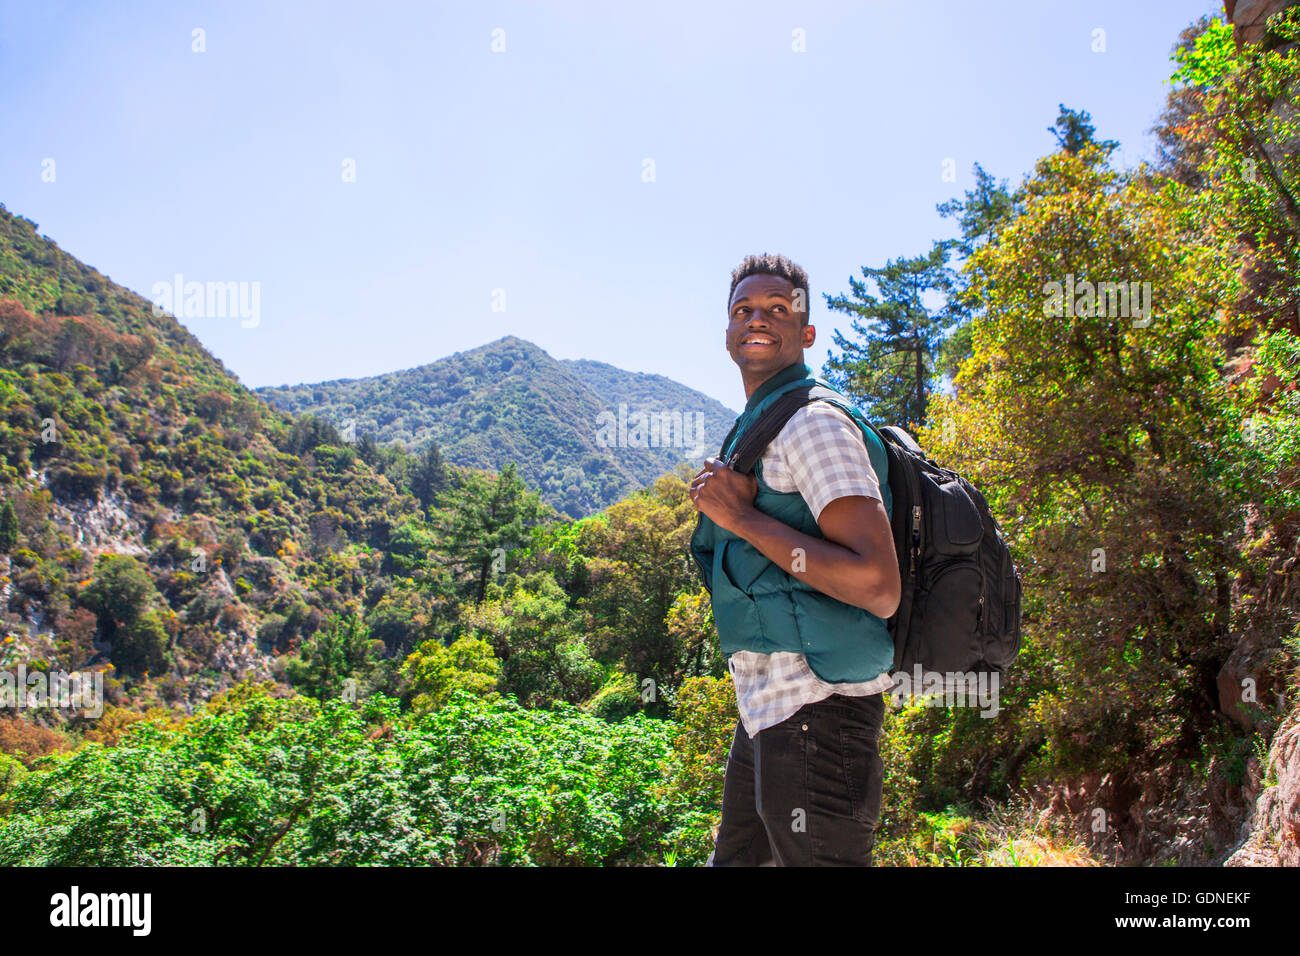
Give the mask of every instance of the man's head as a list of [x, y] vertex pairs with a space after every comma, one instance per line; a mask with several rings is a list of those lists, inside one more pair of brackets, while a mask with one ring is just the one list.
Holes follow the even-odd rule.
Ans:
[[764, 254], [748, 256], [733, 272], [729, 300], [729, 315], [726, 333], [726, 348], [741, 370], [747, 396], [772, 374], [802, 359], [804, 350], [812, 346], [815, 340], [815, 327], [808, 324], [809, 292], [807, 273], [784, 256]]

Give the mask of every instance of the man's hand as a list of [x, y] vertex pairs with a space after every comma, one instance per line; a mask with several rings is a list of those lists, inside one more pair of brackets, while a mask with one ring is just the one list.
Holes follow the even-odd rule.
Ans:
[[755, 511], [754, 502], [757, 491], [757, 479], [751, 474], [742, 474], [732, 469], [718, 458], [708, 458], [702, 471], [693, 478], [690, 489], [696, 508], [724, 529], [738, 534], [738, 527]]
[[708, 459], [705, 469], [695, 476], [690, 487], [697, 508], [720, 526], [745, 540], [785, 571], [797, 575], [817, 590], [887, 620], [896, 611], [900, 601], [900, 577], [889, 518], [880, 500], [863, 496], [847, 496], [835, 499], [823, 508], [818, 523], [822, 538], [813, 538], [758, 510], [753, 504], [758, 485], [755, 477], [735, 472], [718, 459]]

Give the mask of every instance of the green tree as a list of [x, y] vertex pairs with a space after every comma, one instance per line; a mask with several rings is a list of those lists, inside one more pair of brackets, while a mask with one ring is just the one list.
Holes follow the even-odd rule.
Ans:
[[286, 674], [292, 684], [303, 693], [320, 700], [351, 698], [359, 699], [384, 686], [386, 675], [380, 659], [384, 643], [374, 639], [360, 617], [354, 614], [349, 616], [333, 616], [304, 644], [297, 659], [290, 661], [286, 668]]
[[674, 709], [677, 731], [673, 744], [675, 756], [674, 784], [692, 797], [693, 803], [721, 812], [727, 757], [739, 717], [734, 684], [729, 677], [701, 677], [691, 677], [682, 684], [676, 699]]
[[426, 641], [407, 657], [401, 668], [401, 675], [410, 684], [412, 713], [419, 715], [431, 712], [444, 706], [458, 690], [483, 698], [495, 697], [500, 667], [491, 644], [477, 637], [463, 636], [447, 647], [437, 640]]
[[935, 243], [929, 254], [890, 260], [881, 268], [861, 267], [865, 282], [849, 277], [853, 298], [826, 295], [827, 307], [853, 315], [851, 336], [835, 330], [834, 342], [840, 353], [829, 358], [824, 368], [824, 377], [857, 403], [869, 419], [881, 423], [902, 424], [914, 430], [923, 423], [944, 336], [959, 317], [954, 274], [948, 263], [952, 247], [947, 243]]
[[[1024, 187], [1024, 212], [971, 258], [972, 286], [985, 308], [973, 327], [974, 354], [957, 376], [955, 397], [939, 397], [925, 442], [935, 456], [971, 477], [984, 493], [1020, 552], [1029, 624], [1015, 683], [1022, 704], [1001, 703], [1025, 736], [1014, 742], [1030, 753], [1045, 742], [1036, 770], [1048, 774], [1101, 769], [1132, 780], [1137, 768], [1196, 757], [1217, 717], [1215, 679], [1230, 650], [1230, 576], [1239, 563], [1232, 543], [1247, 491], [1240, 423], [1218, 368], [1216, 308], [1223, 288], [1218, 252], [1196, 239], [1195, 216], [1175, 183], [1156, 189], [1108, 168], [1105, 149], [1090, 145], [1044, 158]], [[1150, 312], [1123, 310], [1117, 295], [1101, 295], [1101, 282], [1150, 282]], [[1076, 282], [1069, 310], [1051, 307], [1052, 286], [1069, 276]], [[1009, 760], [1015, 737], [1003, 738]]]
[[19, 524], [16, 512], [11, 499], [5, 498], [0, 504], [0, 550], [9, 551], [13, 549], [17, 543], [19, 535]]
[[1088, 112], [1069, 109], [1060, 103], [1058, 117], [1048, 131], [1053, 133], [1060, 149], [1072, 154], [1077, 154], [1087, 146], [1095, 146], [1107, 158], [1119, 145], [1118, 141], [1109, 140], [1099, 141], [1095, 139], [1095, 127]]
[[1271, 20], [1272, 43], [1237, 52], [1230, 25], [1215, 21], [1192, 44], [1175, 51], [1180, 66], [1173, 76], [1176, 91], [1192, 91], [1204, 107], [1184, 135], [1190, 149], [1206, 158], [1201, 170], [1210, 187], [1197, 194], [1206, 239], [1220, 246], [1245, 242], [1248, 252], [1233, 290], [1234, 332], [1256, 325], [1267, 328], [1285, 325], [1295, 314], [1299, 300], [1294, 276], [1300, 273], [1300, 115], [1294, 93], [1300, 80], [1300, 59], [1290, 47], [1300, 39], [1300, 10], [1291, 7]]
[[577, 704], [591, 696], [599, 685], [599, 667], [589, 654], [577, 614], [570, 610], [565, 593], [548, 573], [538, 572], [523, 580], [513, 576], [501, 596], [463, 609], [460, 621], [465, 634], [488, 642], [501, 660], [500, 687], [503, 693], [514, 695], [525, 707], [546, 707], [559, 700]]
[[678, 650], [678, 670], [685, 677], [711, 676], [720, 677], [727, 675], [726, 657], [722, 654], [713, 616], [709, 593], [702, 587], [678, 593], [667, 615], [666, 621], [669, 633]]
[[497, 474], [470, 469], [457, 469], [444, 501], [431, 512], [430, 526], [435, 539], [432, 547], [440, 566], [453, 576], [453, 595], [456, 601], [477, 603], [483, 600], [494, 568], [500, 568], [510, 550], [530, 541], [530, 529], [542, 523], [553, 512], [519, 477], [514, 464], [510, 462]]
[[[937, 204], [936, 209], [943, 217], [956, 220], [960, 233], [958, 239], [946, 241], [960, 257], [963, 264], [980, 248], [996, 239], [998, 229], [1015, 218], [1018, 213], [1018, 197], [1009, 188], [1006, 179], [999, 182], [977, 162], [974, 166], [975, 186], [960, 198]], [[979, 298], [971, 295], [964, 270], [953, 270], [951, 290], [946, 293], [949, 308], [956, 318], [952, 327], [941, 342], [935, 364], [936, 372], [950, 380], [972, 352], [970, 319], [980, 310]]]
[[81, 601], [95, 614], [103, 639], [112, 643], [111, 660], [122, 673], [135, 675], [160, 672], [166, 663], [168, 635], [159, 614], [151, 607], [161, 599], [150, 575], [135, 559], [127, 555], [103, 554], [97, 559], [92, 580], [82, 592]]
[[440, 495], [447, 491], [449, 484], [448, 470], [436, 443], [429, 442], [415, 460], [410, 477], [410, 485], [412, 492], [426, 509], [435, 503]]
[[580, 523], [579, 551], [587, 556], [586, 565], [590, 575], [589, 594], [579, 605], [589, 614], [592, 654], [603, 663], [620, 665], [639, 684], [649, 677], [658, 688], [655, 704], [647, 711], [665, 716], [663, 694], [681, 681], [680, 649], [669, 629], [669, 613], [680, 592], [697, 587], [699, 574], [687, 548], [698, 516], [688, 492], [689, 471], [663, 475], [651, 489], [643, 490], [606, 509], [597, 520]]

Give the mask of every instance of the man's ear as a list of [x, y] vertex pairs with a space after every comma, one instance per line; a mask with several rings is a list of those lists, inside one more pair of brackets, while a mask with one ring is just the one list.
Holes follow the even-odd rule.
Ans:
[[802, 347], [805, 349], [812, 347], [815, 341], [816, 333], [815, 326], [810, 324], [802, 328]]

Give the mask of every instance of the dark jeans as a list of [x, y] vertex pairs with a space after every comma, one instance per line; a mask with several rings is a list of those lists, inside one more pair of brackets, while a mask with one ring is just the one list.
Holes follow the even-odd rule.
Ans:
[[721, 821], [710, 866], [853, 866], [870, 866], [881, 803], [883, 767], [877, 748], [885, 711], [884, 694], [856, 698], [837, 694], [804, 707], [782, 723], [760, 731], [752, 741], [738, 720], [727, 762]]

